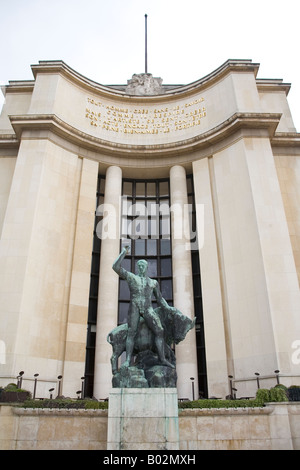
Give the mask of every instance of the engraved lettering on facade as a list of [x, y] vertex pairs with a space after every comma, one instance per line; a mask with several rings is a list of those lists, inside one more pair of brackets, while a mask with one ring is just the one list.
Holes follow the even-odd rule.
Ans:
[[89, 121], [91, 126], [99, 128], [111, 132], [127, 134], [149, 134], [154, 135], [180, 131], [202, 125], [201, 124], [202, 119], [206, 117], [206, 110], [203, 97], [178, 105], [171, 107], [134, 107], [134, 108], [110, 105], [98, 100], [88, 97], [87, 100], [87, 106], [85, 112], [85, 118]]

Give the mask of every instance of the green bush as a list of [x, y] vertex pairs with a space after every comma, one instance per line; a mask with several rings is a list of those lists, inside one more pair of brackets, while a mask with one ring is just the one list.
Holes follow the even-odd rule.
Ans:
[[285, 390], [289, 390], [288, 389], [285, 385], [281, 384], [278, 384], [274, 387], [277, 388], [281, 388]]
[[258, 389], [256, 393], [256, 401], [257, 401], [262, 404], [272, 401], [270, 399], [270, 393], [269, 389]]
[[37, 408], [72, 409], [108, 409], [108, 402], [100, 402], [96, 400], [86, 399], [82, 400], [74, 399], [46, 399], [42, 400], [26, 400], [22, 405], [23, 408]]
[[14, 383], [10, 383], [4, 387], [3, 390], [5, 392], [25, 392], [30, 393], [30, 392], [24, 389], [18, 388], [17, 389], [17, 385]]
[[180, 409], [195, 408], [235, 408], [256, 407], [260, 407], [263, 405], [256, 400], [249, 400], [245, 399], [239, 400], [233, 400], [211, 399], [202, 399], [200, 400], [179, 402], [178, 406]]
[[283, 402], [288, 401], [288, 398], [287, 393], [285, 389], [281, 387], [275, 387], [270, 389], [270, 401], [273, 402]]
[[85, 405], [85, 409], [108, 409], [108, 401], [104, 402], [100, 402], [95, 400], [86, 400]]
[[28, 391], [24, 389], [18, 388], [16, 384], [12, 383], [10, 383], [3, 388], [2, 386], [0, 389], [0, 402], [3, 403], [14, 403], [23, 402], [27, 399], [31, 399], [31, 392]]
[[286, 387], [282, 386], [277, 386], [268, 390], [270, 389], [258, 389], [256, 395], [256, 400], [263, 404], [263, 403], [274, 402], [284, 402], [288, 401], [287, 393], [286, 391]]
[[270, 389], [259, 389], [257, 390], [255, 399], [226, 400], [218, 399], [204, 399], [192, 401], [179, 402], [178, 406], [179, 409], [198, 408], [236, 408], [263, 407], [265, 403], [274, 402], [284, 402], [288, 401], [287, 392], [287, 388], [283, 386], [277, 386]]

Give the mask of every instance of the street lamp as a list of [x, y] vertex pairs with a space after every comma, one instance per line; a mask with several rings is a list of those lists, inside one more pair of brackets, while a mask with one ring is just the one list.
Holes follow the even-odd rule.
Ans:
[[228, 377], [230, 380], [230, 394], [232, 400], [233, 398], [233, 377], [232, 375], [228, 375]]
[[277, 383], [279, 386], [280, 381], [279, 383], [279, 375], [278, 375], [280, 371], [281, 370], [275, 370], [274, 372], [276, 375]]
[[194, 377], [190, 377], [190, 379], [192, 382], [192, 394], [193, 400], [195, 400], [194, 387]]
[[34, 382], [34, 386], [33, 399], [35, 399], [36, 393], [37, 381], [37, 377], [40, 375], [37, 373], [35, 374], [34, 375], [35, 379]]
[[257, 378], [256, 377], [257, 382], [257, 386], [259, 390], [260, 389], [260, 385], [259, 378], [260, 375], [257, 371], [255, 374]]
[[59, 380], [58, 387], [58, 397], [62, 396], [61, 395], [61, 383], [62, 375], [60, 375], [56, 378]]
[[17, 377], [18, 381], [17, 382], [17, 388], [19, 388], [19, 390], [22, 386], [22, 376], [24, 375], [24, 371], [20, 371], [18, 376]]
[[49, 389], [50, 395], [50, 399], [54, 398], [53, 397], [52, 393], [54, 390], [54, 388], [50, 388], [52, 389]]
[[85, 380], [85, 376], [81, 377], [82, 382], [81, 391], [81, 397], [83, 400], [84, 396], [84, 392]]

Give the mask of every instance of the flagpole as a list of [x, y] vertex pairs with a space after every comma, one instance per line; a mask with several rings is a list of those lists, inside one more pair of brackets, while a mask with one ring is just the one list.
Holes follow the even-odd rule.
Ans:
[[147, 14], [145, 14], [145, 74], [149, 73], [147, 71], [148, 66], [147, 65]]

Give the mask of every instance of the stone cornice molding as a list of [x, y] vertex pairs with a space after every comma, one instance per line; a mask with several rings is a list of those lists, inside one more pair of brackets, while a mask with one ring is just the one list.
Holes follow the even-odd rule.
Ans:
[[35, 84], [35, 80], [30, 80], [26, 81], [9, 81], [8, 85], [1, 86], [1, 89], [4, 96], [9, 92], [10, 93], [32, 93], [34, 89]]
[[3, 149], [18, 149], [20, 142], [16, 135], [14, 134], [0, 134], [0, 148]]
[[31, 132], [32, 136], [37, 132], [45, 130], [50, 131], [81, 148], [120, 157], [133, 158], [142, 158], [146, 157], [159, 158], [164, 156], [177, 155], [188, 153], [211, 146], [232, 135], [241, 129], [252, 129], [255, 136], [258, 130], [257, 136], [263, 129], [271, 139], [273, 137], [281, 117], [281, 113], [235, 113], [225, 121], [208, 131], [191, 138], [170, 143], [153, 145], [130, 145], [107, 141], [80, 131], [62, 120], [57, 116], [52, 114], [48, 115], [41, 115], [29, 114], [25, 115], [9, 116], [13, 128], [16, 134], [17, 139], [21, 140], [23, 131], [27, 131]]
[[187, 85], [179, 86], [175, 88], [168, 89], [167, 87], [162, 95], [146, 96], [130, 96], [124, 91], [119, 90], [117, 86], [113, 89], [113, 85], [106, 86], [98, 83], [82, 75], [74, 70], [61, 60], [55, 61], [41, 61], [37, 64], [31, 66], [35, 80], [39, 73], [53, 74], [57, 73], [63, 76], [73, 83], [82, 87], [90, 92], [97, 93], [111, 99], [116, 98], [131, 102], [144, 100], [148, 103], [152, 101], [163, 101], [167, 100], [178, 99], [179, 95], [183, 97], [193, 94], [201, 88], [202, 90], [220, 80], [225, 76], [233, 72], [252, 73], [256, 76], [259, 68], [259, 64], [254, 63], [250, 60], [233, 60], [228, 60], [214, 71], [200, 79]]
[[3, 94], [9, 93], [32, 92], [34, 88], [36, 79], [38, 74], [59, 74], [67, 79], [72, 83], [90, 92], [96, 93], [107, 98], [121, 100], [127, 102], [143, 101], [149, 104], [153, 101], [164, 101], [187, 97], [197, 92], [202, 91], [211, 86], [231, 73], [253, 73], [256, 80], [258, 91], [274, 91], [283, 90], [287, 95], [291, 87], [291, 83], [283, 83], [282, 79], [256, 79], [259, 68], [259, 64], [248, 60], [229, 59], [215, 70], [202, 78], [186, 85], [176, 85], [178, 86], [163, 85], [164, 89], [164, 93], [160, 95], [148, 96], [140, 96], [130, 95], [120, 89], [121, 85], [103, 85], [88, 78], [73, 69], [61, 60], [45, 61], [39, 61], [39, 63], [31, 66], [32, 72], [34, 76], [34, 80], [14, 81], [9, 81], [9, 84], [1, 87]]
[[12, 407], [13, 414], [20, 416], [63, 416], [90, 417], [108, 417], [108, 409], [85, 409], [63, 408], [30, 408]]
[[272, 147], [276, 153], [276, 154], [280, 154], [280, 150], [283, 154], [291, 151], [293, 150], [291, 149], [299, 149], [298, 152], [300, 151], [300, 133], [293, 132], [289, 133], [280, 132], [275, 134], [273, 138], [271, 139], [271, 143]]
[[284, 83], [282, 79], [257, 79], [256, 82], [258, 92], [278, 92], [279, 89], [284, 92], [287, 96], [289, 92], [291, 87], [291, 83]]

